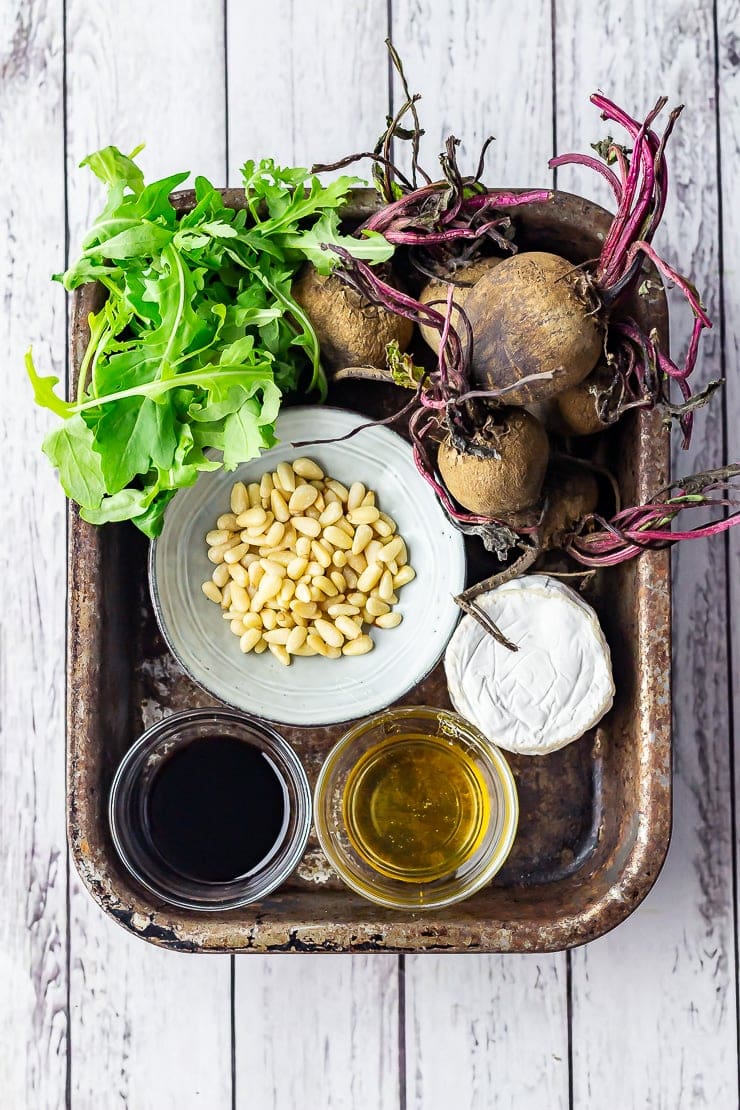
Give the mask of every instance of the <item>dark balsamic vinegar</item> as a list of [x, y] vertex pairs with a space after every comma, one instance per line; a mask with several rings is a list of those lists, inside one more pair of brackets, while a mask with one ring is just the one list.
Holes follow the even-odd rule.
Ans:
[[168, 866], [189, 879], [204, 882], [228, 882], [252, 872], [269, 856], [282, 836], [286, 814], [287, 795], [283, 782], [269, 758], [256, 746], [231, 736], [213, 736], [196, 739], [167, 758], [155, 773], [149, 793], [147, 819], [153, 845]]

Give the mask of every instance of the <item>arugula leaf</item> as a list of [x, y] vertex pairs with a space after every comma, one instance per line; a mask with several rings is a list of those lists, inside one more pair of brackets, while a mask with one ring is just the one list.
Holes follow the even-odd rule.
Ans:
[[58, 470], [60, 482], [67, 496], [76, 501], [81, 505], [95, 507], [99, 506], [106, 489], [100, 457], [94, 449], [93, 433], [79, 414], [71, 417], [47, 436], [42, 446], [43, 451]]
[[178, 488], [194, 483], [200, 473], [224, 467], [231, 469], [275, 444], [275, 423], [285, 391], [317, 390], [323, 399], [327, 386], [313, 324], [291, 296], [296, 271], [308, 261], [326, 273], [337, 263], [332, 246], [340, 245], [370, 263], [388, 260], [394, 249], [380, 235], [350, 236], [341, 233], [341, 211], [357, 179], [344, 176], [326, 185], [302, 167], [279, 167], [272, 159], [246, 162], [243, 169], [246, 209], [229, 208], [218, 190], [204, 176], [195, 178], [195, 205], [180, 218], [169, 195], [189, 176], [180, 172], [147, 184], [134, 158], [109, 145], [83, 161], [108, 189], [103, 209], [83, 239], [81, 256], [60, 278], [68, 291], [96, 279], [109, 294], [101, 310], [89, 316], [90, 338], [73, 395], [68, 401], [57, 394], [58, 378], [38, 373], [29, 350], [25, 364], [36, 402], [62, 420], [43, 444], [68, 496], [79, 502], [83, 518], [95, 524], [131, 519], [150, 538], [160, 532], [165, 508]]

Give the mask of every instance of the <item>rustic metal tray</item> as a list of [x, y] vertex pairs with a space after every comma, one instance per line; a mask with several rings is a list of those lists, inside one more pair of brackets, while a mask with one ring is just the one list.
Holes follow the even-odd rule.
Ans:
[[[107, 793], [120, 757], [146, 726], [173, 710], [216, 703], [184, 677], [158, 634], [147, 593], [147, 541], [128, 523], [97, 529], [83, 523], [72, 507], [69, 517], [67, 752], [68, 840], [82, 881], [102, 908], [133, 934], [175, 950], [247, 952], [458, 951], [497, 952], [561, 950], [596, 938], [626, 918], [646, 895], [656, 878], [668, 849], [671, 821], [670, 584], [668, 552], [651, 553], [595, 576], [587, 595], [599, 614], [612, 651], [617, 692], [614, 708], [598, 727], [567, 748], [542, 758], [509, 757], [518, 785], [521, 809], [519, 834], [507, 864], [490, 886], [456, 907], [425, 913], [384, 910], [363, 900], [338, 882], [312, 836], [299, 870], [284, 887], [260, 903], [235, 911], [207, 915], [176, 910], [156, 900], [131, 879], [115, 855], [107, 824]], [[602, 209], [564, 193], [545, 204], [512, 211], [522, 246], [556, 250], [578, 262], [597, 255], [609, 217]], [[609, 433], [599, 447], [617, 475], [625, 502], [646, 498], [667, 481], [668, 445], [656, 413], [634, 412]], [[280, 728], [300, 756], [313, 786], [324, 755], [347, 726], [308, 729]], [[101, 289], [91, 285], [75, 294], [72, 328], [72, 378], [74, 382], [87, 339], [87, 314], [101, 302]], [[356, 408], [358, 396], [380, 411], [391, 402], [379, 387], [342, 383], [332, 392], [331, 403]], [[632, 314], [667, 335], [667, 312], [662, 286], [630, 306]], [[449, 705], [441, 664], [402, 701], [407, 704]], [[492, 572], [478, 539], [469, 541], [471, 579]], [[368, 197], [360, 196], [355, 215], [367, 211]], [[227, 190], [228, 203], [238, 207], [239, 193]], [[187, 207], [191, 195], [180, 194], [178, 205]]]

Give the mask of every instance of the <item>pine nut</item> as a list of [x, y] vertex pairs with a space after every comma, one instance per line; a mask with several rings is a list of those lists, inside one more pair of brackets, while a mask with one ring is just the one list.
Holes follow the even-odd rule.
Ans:
[[396, 537], [383, 547], [378, 554], [378, 559], [385, 563], [389, 563], [395, 560], [398, 555], [403, 551], [403, 541], [400, 537]]
[[264, 558], [276, 564], [281, 566], [287, 570], [288, 565], [293, 561], [294, 557], [293, 552], [281, 549], [265, 548], [266, 553]]
[[207, 557], [212, 563], [219, 564], [224, 563], [224, 555], [231, 545], [230, 540], [229, 543], [220, 545], [215, 547], [210, 547], [207, 553]]
[[397, 589], [411, 581], [416, 577], [415, 572], [409, 564], [401, 566], [398, 571], [393, 577], [393, 583], [394, 589]]
[[315, 538], [321, 533], [321, 527], [318, 520], [305, 516], [300, 517], [292, 517], [291, 522], [296, 531], [308, 537]]
[[262, 636], [253, 649], [254, 653], [259, 655], [260, 654], [267, 650], [267, 645]]
[[373, 539], [367, 546], [363, 554], [364, 554], [368, 564], [378, 561], [378, 555], [383, 545], [379, 540]]
[[207, 545], [212, 546], [219, 546], [229, 541], [231, 537], [231, 531], [224, 529], [217, 529], [207, 533], [206, 538]]
[[287, 574], [290, 579], [296, 581], [302, 576], [306, 569], [309, 561], [305, 558], [295, 557], [287, 564]]
[[376, 494], [372, 491], [368, 491], [363, 499], [361, 504], [364, 506], [374, 506], [376, 503]]
[[248, 570], [249, 583], [253, 587], [258, 587], [260, 582], [264, 575], [264, 569], [260, 563], [256, 562], [251, 564]]
[[264, 558], [260, 560], [260, 564], [268, 575], [281, 579], [286, 576], [286, 567], [278, 563]]
[[279, 490], [273, 488], [270, 497], [270, 506], [276, 520], [282, 523], [285, 523], [290, 520], [290, 513], [285, 499]]
[[317, 632], [309, 632], [307, 636], [307, 645], [311, 648], [318, 654], [327, 657], [329, 653], [329, 647]]
[[296, 615], [306, 619], [312, 619], [318, 615], [318, 606], [313, 602], [307, 602], [300, 600], [295, 602], [292, 610]]
[[350, 488], [347, 499], [347, 506], [348, 510], [354, 510], [360, 506], [367, 492], [364, 485], [360, 482], [353, 482]]
[[212, 580], [219, 589], [223, 588], [225, 586], [229, 579], [232, 568], [228, 564], [222, 563], [215, 567], [212, 576]]
[[231, 592], [232, 584], [230, 580], [223, 589], [222, 594], [221, 606], [225, 609], [229, 609], [231, 602]]
[[361, 524], [372, 524], [379, 520], [379, 513], [378, 509], [372, 506], [361, 506], [348, 513], [347, 518], [352, 525], [357, 526]]
[[339, 569], [346, 567], [347, 563], [347, 557], [344, 551], [340, 549], [337, 550], [332, 553], [332, 564]]
[[254, 628], [259, 630], [261, 635], [263, 624], [260, 614], [250, 612], [246, 612], [241, 615], [242, 623], [246, 629]]
[[299, 476], [307, 479], [320, 480], [324, 478], [324, 473], [318, 464], [313, 460], [303, 457], [293, 460], [293, 471]]
[[313, 505], [317, 500], [318, 496], [318, 492], [315, 487], [309, 484], [305, 484], [296, 488], [294, 493], [291, 496], [288, 505], [289, 509], [292, 514], [299, 514]]
[[296, 541], [295, 548], [297, 556], [307, 558], [311, 552], [311, 542], [310, 537], [304, 536], [299, 536]]
[[343, 574], [337, 570], [331, 570], [328, 576], [336, 588], [338, 593], [345, 593], [347, 588], [346, 581]]
[[296, 587], [295, 596], [298, 600], [300, 602], [308, 604], [312, 601], [310, 588], [306, 583], [299, 582]]
[[373, 538], [373, 529], [367, 524], [361, 523], [356, 530], [351, 549], [353, 555], [358, 555], [362, 553]]
[[264, 639], [269, 644], [275, 644], [286, 645], [290, 634], [290, 630], [283, 628], [274, 628], [276, 629], [264, 633]]
[[328, 525], [336, 523], [343, 515], [342, 505], [340, 501], [335, 501], [327, 504], [326, 508], [321, 513], [319, 519], [320, 524], [324, 527]]
[[211, 579], [202, 583], [202, 591], [208, 599], [215, 603], [220, 604], [222, 599], [222, 594], [220, 589]]
[[357, 584], [358, 576], [354, 569], [351, 566], [347, 565], [343, 567], [343, 573], [347, 584], [348, 590], [355, 590]]
[[284, 537], [286, 529], [284, 523], [275, 520], [270, 526], [268, 530], [265, 534], [265, 545], [271, 547], [276, 547], [280, 544]]
[[376, 534], [382, 538], [387, 538], [392, 534], [392, 530], [388, 524], [380, 520], [376, 520], [372, 526]]
[[266, 572], [264, 577], [261, 581], [259, 587], [259, 591], [264, 596], [265, 600], [270, 600], [277, 596], [282, 586], [282, 578], [277, 576], [272, 576]]
[[278, 628], [284, 628], [290, 631], [294, 627], [294, 622], [292, 616], [288, 612], [283, 609], [276, 612], [276, 620]]
[[359, 591], [366, 593], [379, 582], [384, 568], [378, 563], [371, 563], [359, 577], [357, 585]]
[[231, 590], [231, 603], [233, 607], [241, 613], [245, 613], [249, 610], [250, 604], [250, 599], [246, 589], [239, 585], [234, 580]]
[[249, 545], [244, 543], [238, 543], [237, 545], [224, 552], [224, 561], [229, 564], [234, 563], [238, 563], [243, 556], [247, 554]]
[[313, 578], [314, 585], [328, 597], [335, 597], [339, 592], [335, 584], [328, 578], [325, 576], [321, 575]]
[[263, 626], [267, 630], [274, 630], [277, 624], [277, 616], [274, 610], [268, 609], [264, 609], [261, 618]]
[[336, 627], [347, 640], [353, 640], [357, 638], [361, 635], [361, 627], [347, 615], [339, 615], [335, 620]]
[[285, 492], [294, 492], [296, 487], [295, 482], [295, 476], [292, 465], [284, 460], [283, 462], [278, 463], [277, 468], [280, 484]]
[[306, 643], [299, 648], [298, 648], [293, 652], [291, 654], [301, 657], [310, 657], [318, 654], [317, 650], [309, 645], [310, 644]]
[[237, 530], [238, 526], [236, 522], [236, 515], [232, 513], [221, 514], [217, 520], [217, 529], [225, 529], [229, 531], [233, 531]]
[[341, 603], [334, 603], [328, 606], [327, 611], [328, 615], [334, 619], [340, 616], [354, 616], [360, 613], [360, 609], [356, 605], [348, 604], [346, 601]]
[[260, 496], [263, 501], [269, 501], [273, 486], [271, 475], [268, 471], [262, 477], [260, 483]]
[[255, 627], [249, 627], [240, 638], [239, 645], [241, 651], [245, 653], [251, 652], [261, 638], [261, 630]]
[[249, 583], [248, 574], [244, 566], [240, 562], [235, 564], [228, 564], [224, 563], [223, 566], [227, 567], [229, 573], [235, 584], [246, 589]]
[[344, 637], [337, 627], [329, 622], [321, 618], [317, 618], [314, 622], [315, 629], [318, 634], [327, 645], [331, 647], [341, 647], [344, 642]]
[[326, 479], [326, 487], [337, 495], [343, 503], [346, 503], [350, 491], [340, 482], [335, 479]]
[[304, 627], [296, 626], [290, 630], [290, 633], [286, 642], [286, 648], [290, 654], [295, 654], [298, 648], [302, 647], [305, 643], [307, 638], [307, 632]]
[[363, 592], [357, 591], [349, 594], [347, 598], [347, 602], [361, 609], [366, 605], [367, 599], [367, 595]]
[[244, 529], [258, 527], [264, 527], [267, 520], [267, 512], [260, 506], [255, 506], [248, 509], [237, 516], [237, 523], [239, 527]]
[[278, 660], [282, 664], [289, 667], [291, 663], [291, 658], [284, 645], [271, 643], [268, 643], [269, 650]]
[[353, 541], [341, 527], [334, 525], [328, 525], [324, 531], [324, 535], [329, 542], [336, 547], [346, 551], [352, 549]]
[[369, 635], [365, 634], [344, 644], [342, 650], [342, 654], [348, 656], [356, 656], [363, 655], [371, 651], [374, 646], [373, 642]]
[[373, 617], [377, 617], [388, 614], [390, 610], [390, 606], [379, 598], [374, 597], [370, 597], [366, 605], [366, 609]]
[[378, 588], [379, 595], [382, 600], [388, 602], [393, 593], [393, 578], [389, 570], [385, 570], [381, 578]]
[[231, 619], [230, 628], [231, 632], [239, 638], [246, 630], [240, 617]]
[[390, 629], [398, 626], [402, 621], [402, 614], [396, 611], [380, 615], [376, 618], [375, 623], [376, 626], [383, 629]]
[[245, 511], [249, 505], [247, 490], [243, 482], [236, 482], [232, 487], [230, 498], [230, 505], [233, 513], [237, 515]]
[[287, 606], [294, 596], [296, 587], [294, 582], [290, 578], [285, 578], [281, 589], [278, 595], [278, 600], [282, 605]]
[[316, 541], [312, 541], [311, 550], [314, 560], [324, 569], [328, 568], [332, 563], [332, 556]]

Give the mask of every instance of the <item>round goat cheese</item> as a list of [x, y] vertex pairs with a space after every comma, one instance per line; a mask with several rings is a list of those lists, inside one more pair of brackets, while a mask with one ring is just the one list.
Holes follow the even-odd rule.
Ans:
[[445, 667], [450, 695], [456, 710], [498, 746], [515, 753], [537, 755], [554, 751], [577, 739], [597, 723], [612, 706], [614, 694], [610, 652], [594, 610], [570, 587], [544, 574], [533, 574], [510, 581], [476, 599], [476, 604], [491, 617], [503, 634], [519, 648], [515, 653], [498, 642], [468, 615], [460, 621], [445, 654]]

